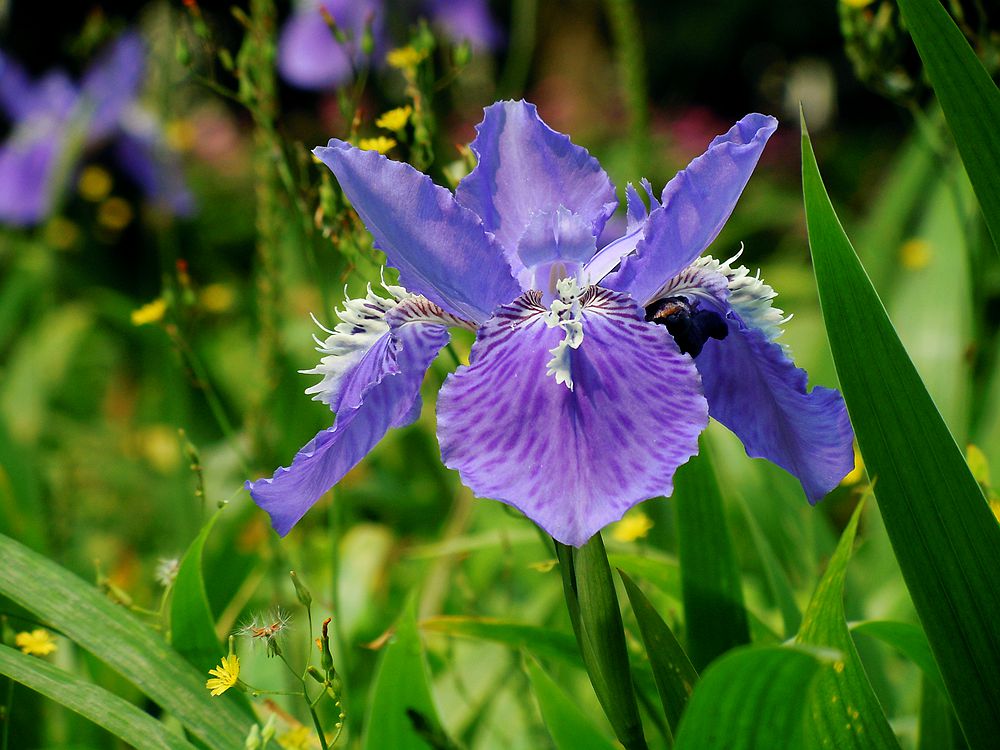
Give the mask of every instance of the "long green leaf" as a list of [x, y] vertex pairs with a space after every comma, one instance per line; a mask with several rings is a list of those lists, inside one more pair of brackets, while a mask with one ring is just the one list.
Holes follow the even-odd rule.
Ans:
[[583, 659], [597, 696], [619, 739], [628, 750], [644, 750], [646, 746], [633, 685], [620, 610], [608, 560], [600, 532], [579, 549], [556, 543], [556, 547], [568, 609]]
[[718, 748], [728, 750], [775, 750], [779, 748], [801, 748], [810, 685], [823, 664], [820, 655], [799, 647], [768, 646], [739, 648], [721, 657], [706, 670], [692, 695], [676, 737], [675, 750], [704, 750]]
[[428, 746], [414, 727], [413, 712], [418, 713], [421, 724], [435, 731], [440, 725], [431, 692], [429, 675], [415, 619], [415, 600], [411, 599], [397, 623], [395, 632], [384, 651], [374, 682], [367, 712], [363, 747], [367, 750], [382, 750], [390, 747], [396, 750], [425, 750]]
[[678, 541], [688, 652], [695, 667], [701, 669], [721, 654], [733, 648], [750, 642], [749, 627], [743, 599], [739, 569], [727, 523], [722, 498], [712, 464], [707, 440], [703, 437], [700, 442], [699, 455], [680, 468], [676, 475], [673, 502], [676, 512]]
[[1000, 130], [995, 126], [1000, 120], [1000, 92], [962, 33], [939, 0], [898, 0], [904, 21], [913, 39], [957, 145], [996, 246], [1000, 251], [1000, 174], [996, 167], [1000, 162]]
[[173, 587], [170, 610], [171, 632], [171, 641], [175, 649], [200, 671], [206, 671], [213, 667], [224, 653], [216, 637], [214, 622], [207, 598], [202, 569], [202, 562], [204, 546], [221, 510], [211, 516], [182, 558]]
[[120, 697], [37, 658], [24, 655], [13, 649], [0, 645], [0, 673], [66, 707], [107, 730], [138, 750], [195, 750], [193, 745], [145, 712]]
[[528, 657], [525, 661], [525, 666], [545, 724], [558, 750], [614, 750], [615, 744], [605, 737], [593, 723], [542, 668], [534, 658]]
[[698, 678], [697, 672], [673, 633], [642, 591], [625, 573], [619, 570], [620, 575], [639, 627], [640, 634], [651, 666], [658, 692], [670, 730], [676, 733], [680, 718]]
[[808, 135], [803, 124], [803, 185], [809, 239], [825, 322], [844, 395], [893, 549], [966, 737], [973, 748], [993, 748], [1000, 731], [1000, 611], [1000, 588], [996, 584], [996, 571], [1000, 569], [1000, 526], [906, 353], [837, 218], [823, 184]]
[[836, 650], [843, 654], [832, 669], [824, 670], [816, 680], [811, 701], [812, 720], [806, 732], [810, 746], [863, 749], [899, 748], [898, 744], [865, 673], [845, 620], [843, 600], [847, 568], [851, 555], [859, 519], [864, 503], [860, 502], [854, 512], [805, 613], [797, 642]]
[[935, 661], [926, 637], [919, 626], [907, 622], [871, 620], [850, 624], [851, 631], [856, 634], [863, 634], [877, 639], [897, 650], [909, 659], [921, 669], [924, 675], [942, 694], [946, 694], [946, 688], [938, 666]]
[[537, 655], [552, 658], [581, 667], [580, 650], [571, 634], [551, 629], [503, 620], [478, 618], [462, 616], [439, 616], [422, 620], [419, 625], [422, 631], [480, 640], [490, 641], [502, 644], [516, 651], [527, 650]]
[[198, 672], [166, 644], [161, 637], [123, 608], [113, 604], [92, 587], [53, 562], [0, 534], [0, 594], [16, 602], [92, 653], [129, 680], [160, 706], [172, 714], [195, 736], [217, 750], [241, 747], [253, 719], [226, 696], [212, 697], [205, 688], [206, 675]]

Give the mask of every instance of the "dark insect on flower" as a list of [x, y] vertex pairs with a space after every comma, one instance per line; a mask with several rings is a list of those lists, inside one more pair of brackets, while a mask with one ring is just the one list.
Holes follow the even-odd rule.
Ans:
[[693, 358], [698, 356], [709, 338], [721, 340], [726, 338], [728, 329], [722, 316], [714, 310], [701, 309], [698, 300], [689, 301], [683, 297], [668, 297], [657, 301], [647, 307], [645, 317], [646, 321], [664, 325], [674, 339], [682, 353], [689, 353]]

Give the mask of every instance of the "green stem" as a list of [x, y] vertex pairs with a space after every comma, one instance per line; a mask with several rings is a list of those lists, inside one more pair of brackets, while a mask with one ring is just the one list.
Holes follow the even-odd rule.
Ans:
[[640, 26], [632, 0], [604, 0], [606, 11], [611, 24], [622, 78], [621, 88], [625, 93], [625, 103], [629, 116], [630, 138], [632, 149], [629, 173], [635, 177], [641, 175], [648, 160], [649, 145], [648, 141], [649, 113], [645, 64], [645, 55]]
[[500, 98], [518, 96], [522, 94], [526, 83], [535, 47], [536, 37], [537, 0], [513, 0], [511, 14], [511, 34], [507, 61], [498, 89], [501, 94]]

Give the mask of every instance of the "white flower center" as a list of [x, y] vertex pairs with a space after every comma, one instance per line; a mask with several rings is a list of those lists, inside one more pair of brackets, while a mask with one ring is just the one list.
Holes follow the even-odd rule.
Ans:
[[547, 376], [554, 375], [557, 383], [565, 384], [572, 392], [573, 384], [571, 369], [571, 352], [581, 346], [584, 337], [583, 330], [582, 307], [580, 299], [583, 293], [575, 277], [567, 277], [556, 282], [557, 298], [552, 301], [549, 312], [543, 317], [548, 327], [560, 327], [563, 332], [563, 338], [557, 346], [550, 350], [552, 358], [547, 364]]

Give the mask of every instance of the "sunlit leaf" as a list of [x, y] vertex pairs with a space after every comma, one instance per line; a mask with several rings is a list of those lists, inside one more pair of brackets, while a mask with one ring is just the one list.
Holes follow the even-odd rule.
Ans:
[[545, 724], [558, 750], [614, 750], [615, 744], [604, 736], [598, 728], [545, 672], [535, 659], [526, 657], [525, 666]]
[[224, 652], [216, 638], [214, 622], [207, 598], [202, 570], [202, 561], [204, 545], [221, 510], [211, 516], [182, 558], [173, 587], [170, 610], [171, 632], [171, 641], [177, 651], [183, 655], [200, 671], [206, 671], [214, 667]]
[[1000, 569], [1000, 526], [911, 362], [840, 225], [823, 184], [809, 138], [803, 126], [803, 186], [809, 237], [824, 317], [841, 384], [862, 453], [897, 560], [968, 741], [973, 748], [991, 748], [1000, 733], [1000, 602], [995, 572]]
[[251, 718], [236, 701], [224, 696], [212, 697], [205, 688], [206, 674], [198, 672], [166, 644], [161, 637], [123, 608], [112, 603], [91, 586], [49, 560], [29, 550], [12, 539], [0, 535], [0, 594], [11, 599], [92, 653], [130, 681], [212, 749], [225, 750], [241, 746], [251, 724]]
[[195, 750], [193, 745], [145, 712], [116, 695], [83, 680], [38, 658], [24, 655], [13, 649], [0, 645], [0, 673], [64, 706], [97, 724], [138, 750]]
[[946, 691], [944, 682], [925, 635], [919, 626], [909, 623], [894, 621], [871, 620], [850, 624], [851, 631], [856, 634], [861, 634], [875, 638], [897, 650], [917, 665], [932, 684], [944, 694]]
[[953, 135], [998, 250], [1000, 250], [1000, 174], [995, 167], [1000, 161], [1000, 132], [995, 125], [1000, 119], [1000, 92], [967, 40], [939, 0], [898, 0], [904, 22], [912, 37]]

